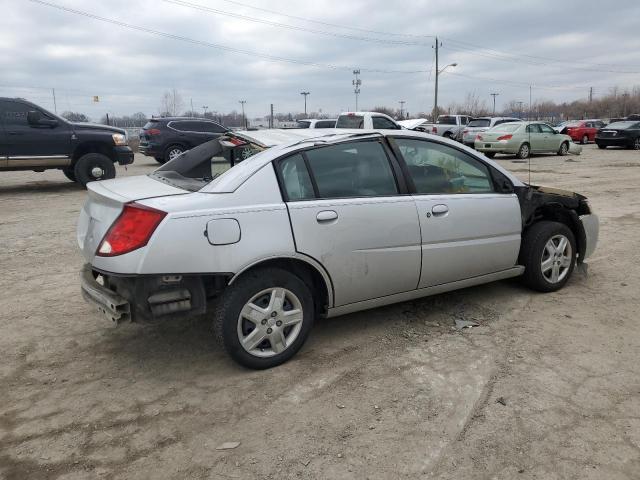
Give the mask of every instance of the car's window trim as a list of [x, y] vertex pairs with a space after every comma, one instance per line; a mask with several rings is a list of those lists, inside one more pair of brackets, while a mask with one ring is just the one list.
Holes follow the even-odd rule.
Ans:
[[[502, 192], [503, 188], [499, 184], [497, 176], [499, 176], [508, 181], [511, 185], [511, 191], [514, 187], [512, 180], [494, 167], [482, 159], [470, 154], [457, 146], [431, 139], [420, 138], [411, 136], [394, 135], [386, 137], [394, 154], [397, 158], [408, 188], [411, 195], [438, 195], [442, 196], [449, 195], [460, 195], [464, 194], [473, 195], [491, 194], [506, 195], [512, 195], [514, 191], [508, 192]], [[494, 191], [490, 192], [475, 193], [471, 192], [449, 193], [435, 193], [429, 194], [417, 192], [417, 189], [409, 171], [407, 164], [395, 139], [403, 139], [421, 141], [445, 146], [453, 149], [475, 160], [485, 166], [488, 170]]]
[[174, 123], [201, 122], [215, 125], [221, 128], [226, 131], [225, 127], [216, 122], [208, 120], [172, 120], [167, 122], [167, 128], [177, 132], [183, 133], [204, 134], [221, 135], [225, 132], [202, 132], [187, 130], [180, 130], [172, 126], [173, 122]]

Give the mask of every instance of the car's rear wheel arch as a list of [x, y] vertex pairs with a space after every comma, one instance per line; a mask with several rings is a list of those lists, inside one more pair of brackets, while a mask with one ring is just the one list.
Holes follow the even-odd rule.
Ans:
[[329, 275], [320, 264], [311, 258], [291, 257], [278, 257], [261, 260], [253, 263], [247, 266], [234, 275], [229, 281], [228, 285], [231, 285], [241, 277], [250, 273], [256, 270], [268, 268], [278, 268], [292, 273], [300, 278], [311, 290], [314, 301], [316, 312], [321, 315], [327, 314], [327, 309], [333, 305], [333, 287]]

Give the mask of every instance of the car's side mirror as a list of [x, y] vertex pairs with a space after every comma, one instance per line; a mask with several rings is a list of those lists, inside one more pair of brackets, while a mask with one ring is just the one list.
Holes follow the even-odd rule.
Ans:
[[37, 111], [29, 111], [27, 114], [27, 120], [29, 125], [38, 125], [41, 119], [42, 119], [42, 115], [41, 112]]

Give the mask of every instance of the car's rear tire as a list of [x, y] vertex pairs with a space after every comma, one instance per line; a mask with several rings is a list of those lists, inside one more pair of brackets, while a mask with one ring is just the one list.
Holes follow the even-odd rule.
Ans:
[[525, 142], [520, 146], [516, 155], [518, 159], [525, 159], [529, 157], [530, 155], [530, 146], [529, 144]]
[[181, 145], [170, 145], [170, 146], [166, 148], [164, 154], [163, 159], [164, 157], [164, 162], [162, 163], [165, 163], [177, 157], [186, 151], [186, 148]]
[[582, 138], [580, 143], [583, 145], [588, 144], [589, 140], [589, 139], [588, 135], [584, 134]]
[[495, 157], [495, 152], [485, 152], [484, 154], [486, 157], [491, 159]]
[[557, 153], [558, 156], [565, 156], [568, 154], [569, 150], [569, 143], [567, 142], [563, 142], [560, 146], [560, 147]]
[[234, 360], [245, 367], [255, 369], [267, 369], [284, 363], [297, 353], [304, 343], [314, 322], [314, 303], [310, 289], [304, 281], [290, 272], [277, 268], [266, 268], [250, 272], [241, 277], [224, 291], [218, 302], [214, 317], [214, 333], [217, 340]]
[[524, 234], [520, 254], [519, 263], [525, 266], [523, 281], [528, 287], [541, 292], [552, 292], [560, 289], [567, 283], [574, 269], [576, 260], [576, 245], [575, 238], [569, 227], [564, 224], [553, 221], [540, 221], [529, 228]]
[[115, 178], [116, 174], [116, 170], [112, 160], [105, 155], [98, 153], [88, 153], [79, 158], [74, 167], [74, 174], [77, 180], [76, 181], [83, 186], [92, 181], [105, 180]]
[[63, 174], [70, 180], [73, 182], [77, 182], [76, 175], [75, 177], [74, 167], [70, 166], [71, 167], [66, 167], [62, 169]]
[[633, 145], [633, 149], [638, 150], [640, 150], [640, 136], [635, 138]]
[[605, 149], [608, 147], [605, 145], [601, 144], [597, 144], [598, 148], [601, 149]]
[[452, 137], [452, 133], [450, 132], [445, 132], [443, 135], [444, 139], [445, 138], [451, 139]]

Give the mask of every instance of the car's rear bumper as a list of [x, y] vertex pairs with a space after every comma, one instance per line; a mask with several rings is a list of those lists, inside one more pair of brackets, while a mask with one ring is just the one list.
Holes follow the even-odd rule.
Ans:
[[592, 255], [595, 250], [598, 241], [599, 231], [599, 219], [597, 215], [593, 214], [589, 214], [587, 215], [583, 215], [579, 217], [584, 232], [585, 244], [584, 254], [580, 261], [583, 261]]
[[518, 150], [518, 146], [513, 144], [508, 143], [492, 142], [487, 142], [475, 141], [474, 144], [474, 148], [479, 151], [484, 153], [487, 152], [496, 153], [515, 154]]
[[598, 145], [609, 146], [613, 146], [626, 147], [632, 144], [628, 138], [624, 137], [613, 138], [609, 138], [595, 137], [595, 141]]
[[84, 298], [87, 302], [95, 307], [109, 319], [117, 323], [131, 320], [131, 306], [129, 302], [121, 296], [100, 284], [94, 276], [92, 268], [90, 264], [83, 265], [80, 275], [81, 285], [81, 291]]
[[134, 159], [134, 154], [129, 146], [115, 146], [115, 153], [117, 162], [121, 165], [128, 165], [133, 163]]

